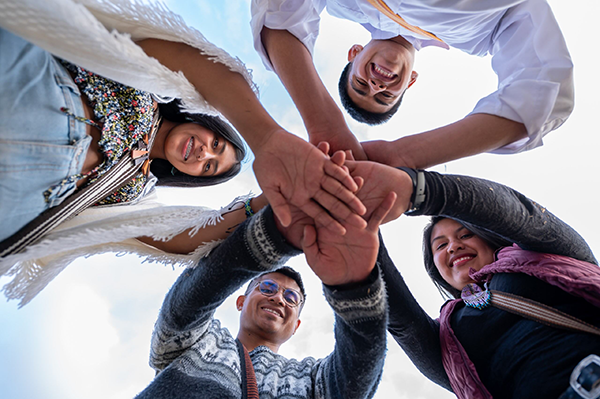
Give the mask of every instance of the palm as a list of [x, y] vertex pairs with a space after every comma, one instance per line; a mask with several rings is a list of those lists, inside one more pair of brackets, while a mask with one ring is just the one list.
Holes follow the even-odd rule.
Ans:
[[364, 208], [352, 191], [356, 189], [356, 184], [344, 169], [335, 164], [325, 155], [315, 147], [299, 138], [286, 132], [271, 136], [259, 149], [253, 167], [259, 184], [277, 216], [284, 225], [289, 225], [291, 218], [289, 205], [295, 206], [324, 226], [343, 235], [344, 229], [333, 217], [349, 224], [364, 226], [364, 222], [354, 211], [363, 214]]
[[333, 233], [323, 228], [317, 228], [318, 246], [319, 252], [315, 254], [306, 253], [307, 262], [323, 282], [330, 285], [337, 285], [364, 280], [369, 274], [375, 264], [378, 248], [378, 238], [377, 233], [362, 229], [349, 228], [344, 236]]
[[317, 224], [316, 228], [310, 225], [304, 227], [303, 248], [308, 264], [319, 278], [325, 283], [331, 285], [342, 285], [361, 281], [367, 278], [374, 267], [379, 247], [378, 232], [379, 226], [393, 205], [396, 197], [394, 193], [388, 193], [373, 211], [366, 228], [348, 227], [345, 235], [336, 234]]

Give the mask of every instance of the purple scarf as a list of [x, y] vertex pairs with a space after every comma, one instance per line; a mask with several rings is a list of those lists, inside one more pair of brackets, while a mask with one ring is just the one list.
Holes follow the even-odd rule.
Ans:
[[[600, 308], [600, 267], [590, 263], [563, 256], [522, 250], [516, 244], [511, 247], [504, 248], [498, 252], [497, 261], [485, 266], [479, 271], [470, 273], [471, 278], [477, 282], [483, 282], [488, 280], [496, 273], [523, 273], [537, 278], [559, 288], [568, 293], [586, 300], [595, 306]], [[440, 324], [440, 339], [442, 351], [442, 361], [454, 392], [459, 399], [487, 399], [492, 397], [481, 381], [473, 364], [452, 330], [450, 323], [451, 315], [456, 305], [463, 300], [457, 299], [447, 302], [442, 308], [439, 320]]]

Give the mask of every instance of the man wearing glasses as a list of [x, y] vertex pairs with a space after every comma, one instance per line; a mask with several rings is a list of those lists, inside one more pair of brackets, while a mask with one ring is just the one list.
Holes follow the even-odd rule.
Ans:
[[[381, 376], [386, 345], [387, 306], [385, 289], [379, 269], [375, 267], [379, 245], [378, 227], [394, 204], [395, 194], [389, 194], [372, 214], [365, 229], [347, 226], [347, 233], [343, 236], [331, 232], [296, 210], [292, 224], [286, 229], [277, 222], [270, 207], [265, 208], [239, 226], [230, 236], [195, 268], [184, 271], [166, 296], [153, 333], [150, 364], [158, 373], [153, 382], [139, 395], [137, 399], [155, 398], [250, 398], [254, 387], [255, 398], [369, 398], [373, 396]], [[300, 325], [299, 317], [306, 298], [301, 276], [291, 268], [282, 266], [288, 258], [301, 252], [290, 244], [303, 248], [308, 264], [323, 283], [324, 296], [335, 312], [335, 348], [328, 357], [318, 360], [310, 357], [299, 360], [286, 358], [278, 354], [279, 347], [293, 335]], [[246, 291], [236, 302], [240, 315], [240, 325], [236, 340], [213, 316], [216, 309], [225, 299], [251, 278]], [[253, 373], [257, 385], [252, 384]]]

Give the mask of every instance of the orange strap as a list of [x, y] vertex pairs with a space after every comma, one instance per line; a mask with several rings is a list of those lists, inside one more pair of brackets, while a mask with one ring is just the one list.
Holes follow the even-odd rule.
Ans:
[[247, 399], [259, 399], [259, 395], [258, 390], [254, 369], [249, 354], [247, 350], [244, 345], [245, 367], [246, 371], [247, 391]]
[[404, 20], [401, 16], [396, 13], [386, 4], [384, 0], [368, 0], [370, 4], [374, 6], [375, 8], [401, 26], [410, 31], [430, 38], [438, 41], [444, 43], [442, 39], [439, 38], [433, 34], [422, 29], [416, 26], [411, 25]]

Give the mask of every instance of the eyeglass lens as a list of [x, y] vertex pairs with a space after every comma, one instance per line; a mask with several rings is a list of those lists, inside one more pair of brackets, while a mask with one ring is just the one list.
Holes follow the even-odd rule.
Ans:
[[[259, 289], [261, 293], [267, 296], [272, 296], [276, 295], [279, 291], [279, 285], [275, 281], [269, 280], [264, 280], [259, 283]], [[283, 292], [283, 297], [286, 302], [291, 306], [298, 306], [301, 301], [299, 293], [292, 289], [286, 288]]]

